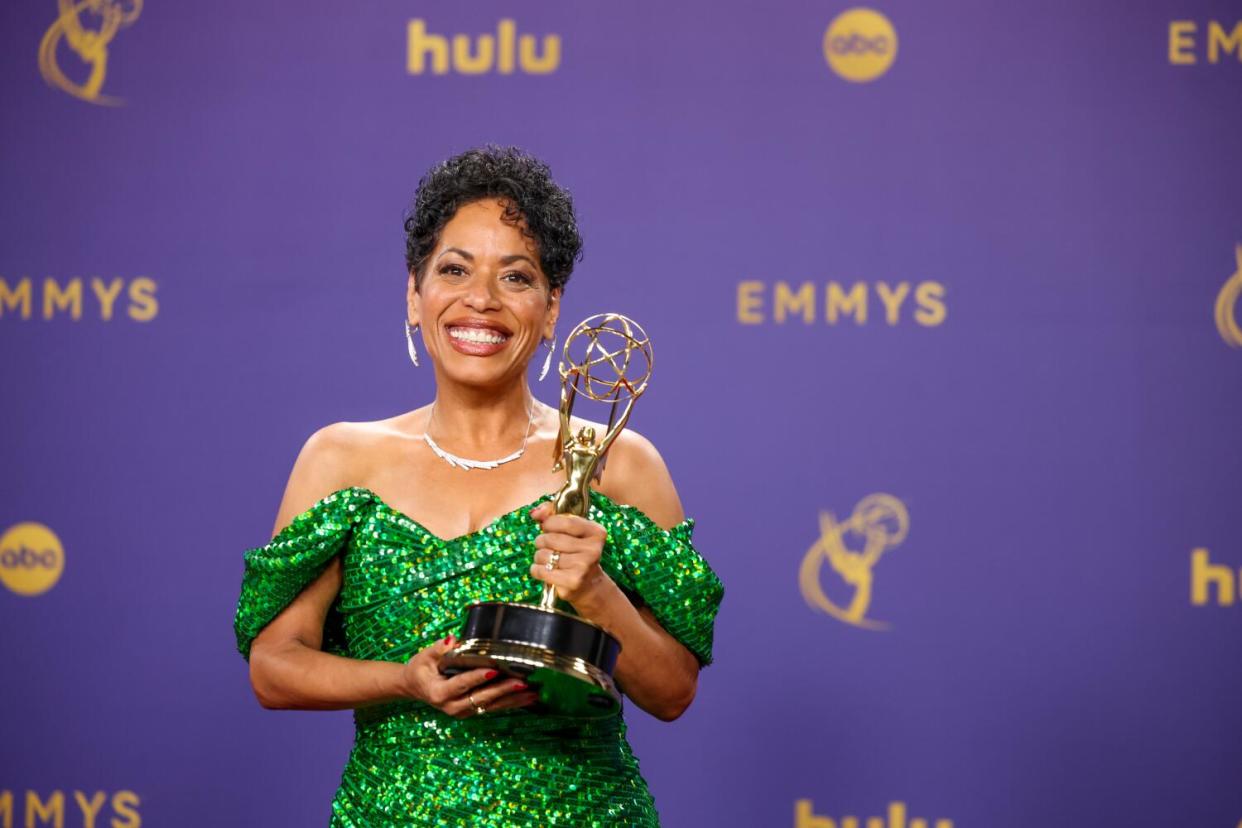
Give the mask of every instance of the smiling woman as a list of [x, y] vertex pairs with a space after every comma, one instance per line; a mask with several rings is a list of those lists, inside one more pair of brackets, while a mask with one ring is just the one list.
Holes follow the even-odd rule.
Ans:
[[408, 276], [408, 313], [411, 326], [422, 329], [424, 343], [436, 368], [438, 388], [448, 378], [473, 385], [507, 383], [517, 392], [523, 390], [511, 382], [523, 371], [541, 341], [551, 342], [559, 313], [561, 288], [551, 286], [537, 260], [536, 244], [506, 220], [508, 205], [499, 199], [485, 199], [463, 205], [441, 230], [441, 242], [424, 261], [424, 267]]
[[265, 708], [354, 709], [358, 737], [331, 808], [333, 826], [473, 824], [491, 826], [566, 824], [659, 825], [655, 806], [625, 737], [623, 718], [580, 720], [549, 713], [526, 684], [480, 668], [446, 678], [439, 670], [440, 659], [454, 647], [461, 607], [483, 600], [535, 601], [549, 582], [573, 611], [609, 631], [623, 646], [613, 674], [621, 691], [637, 706], [666, 721], [678, 717], [694, 699], [700, 667], [710, 662], [713, 621], [723, 592], [719, 580], [689, 541], [694, 523], [685, 517], [667, 469], [651, 442], [627, 430], [611, 448], [608, 474], [593, 491], [589, 518], [554, 513], [548, 498], [565, 480], [551, 468], [560, 426], [558, 412], [533, 398], [526, 369], [543, 342], [551, 355], [564, 287], [582, 250], [572, 203], [542, 163], [515, 149], [488, 147], [451, 158], [424, 176], [406, 223], [407, 347], [417, 368], [416, 331], [437, 387], [431, 404], [377, 422], [329, 424], [312, 435], [295, 461], [269, 544], [249, 550], [235, 622], [238, 647], [249, 660], [253, 690]]

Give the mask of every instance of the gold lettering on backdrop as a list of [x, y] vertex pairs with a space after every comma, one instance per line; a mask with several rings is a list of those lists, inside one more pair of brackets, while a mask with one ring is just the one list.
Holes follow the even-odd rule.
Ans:
[[425, 23], [422, 19], [409, 20], [407, 31], [407, 73], [412, 74], [422, 74], [425, 70], [425, 59], [430, 55], [433, 74], [445, 74], [448, 70], [448, 44], [444, 37], [436, 35], [427, 35]]
[[[116, 105], [121, 103], [120, 99], [102, 94], [101, 90], [106, 76], [109, 45], [120, 29], [130, 26], [141, 13], [144, 0], [58, 0], [59, 15], [42, 38], [38, 52], [38, 64], [41, 74], [50, 85], [82, 100], [97, 104]], [[90, 69], [86, 80], [79, 84], [68, 77], [59, 63], [58, 48], [62, 42], [67, 43], [71, 50]]]
[[[847, 816], [836, 819], [815, 813], [812, 800], [806, 799], [795, 800], [794, 828], [859, 828], [863, 824], [859, 817]], [[898, 801], [889, 803], [886, 815], [879, 817], [868, 817], [865, 821], [866, 828], [929, 828], [929, 820], [917, 817], [907, 818], [907, 805], [903, 802]], [[931, 828], [953, 828], [953, 822], [949, 819], [936, 819]]]
[[99, 303], [101, 317], [105, 322], [112, 318], [113, 305], [123, 283], [123, 279], [117, 278], [113, 279], [106, 287], [101, 279], [97, 277], [91, 279], [91, 287]]
[[1169, 63], [1173, 65], [1192, 65], [1197, 61], [1194, 52], [1194, 36], [1196, 29], [1196, 22], [1189, 20], [1170, 21], [1169, 28], [1168, 55]]
[[[36, 791], [26, 789], [24, 798], [9, 790], [0, 790], [0, 828], [14, 828], [18, 826], [33, 828], [37, 825], [57, 826], [63, 828], [68, 824], [71, 828], [79, 824], [72, 817], [66, 822], [66, 793], [56, 789], [45, 799]], [[89, 794], [85, 791], [73, 790], [73, 799], [81, 812], [81, 827], [89, 828], [140, 828], [142, 822], [140, 813], [136, 810], [141, 801], [135, 792], [127, 790], [116, 791], [110, 799], [111, 817], [105, 822], [103, 808], [109, 800], [105, 791], [98, 790]], [[24, 811], [18, 812], [15, 803], [20, 803]]]
[[520, 64], [526, 72], [533, 74], [548, 74], [554, 72], [560, 61], [560, 38], [554, 35], [544, 37], [544, 52], [541, 57], [536, 50], [536, 38], [531, 35], [522, 35], [520, 41]]
[[128, 295], [130, 302], [127, 312], [130, 317], [136, 321], [145, 322], [154, 318], [158, 312], [158, 303], [155, 298], [156, 284], [153, 280], [147, 277], [137, 277], [131, 281], [128, 290]]
[[[832, 512], [820, 511], [820, 536], [805, 554], [799, 572], [799, 581], [802, 594], [808, 605], [846, 623], [866, 629], [885, 629], [889, 625], [865, 618], [872, 596], [874, 566], [887, 550], [901, 544], [908, 534], [909, 518], [905, 505], [893, 495], [878, 493], [862, 498], [848, 519], [838, 522]], [[844, 607], [829, 598], [822, 585], [821, 574], [825, 561], [853, 594]], [[857, 552], [846, 545], [846, 537], [861, 537], [864, 547]]]
[[1231, 31], [1227, 34], [1221, 24], [1216, 21], [1209, 21], [1208, 26], [1208, 63], [1215, 64], [1219, 62], [1221, 50], [1226, 54], [1234, 53], [1242, 62], [1242, 21], [1235, 23]]
[[516, 24], [513, 20], [503, 19], [499, 22], [497, 35], [499, 56], [498, 61], [498, 69], [501, 74], [510, 74], [514, 71], [515, 65], [514, 46], [516, 35]]
[[[848, 320], [859, 326], [866, 325], [873, 315], [869, 313], [869, 297], [873, 291], [883, 309], [884, 323], [891, 327], [900, 324], [904, 316], [925, 328], [942, 325], [947, 317], [946, 290], [944, 283], [929, 280], [916, 283], [905, 281], [895, 283], [854, 281], [847, 286], [832, 280], [822, 286], [823, 318], [827, 325], [842, 324]], [[769, 322], [782, 325], [798, 318], [806, 325], [817, 321], [820, 285], [812, 282], [793, 283], [779, 280], [771, 284], [771, 316], [767, 314], [769, 284], [759, 280], [744, 280], [737, 283], [736, 312], [738, 324], [757, 325]]]
[[409, 75], [423, 75], [430, 69], [431, 74], [442, 75], [454, 71], [461, 74], [472, 75], [486, 74], [494, 70], [501, 74], [511, 74], [517, 69], [528, 74], [546, 74], [554, 72], [559, 66], [561, 58], [561, 38], [554, 34], [542, 36], [542, 52], [539, 37], [527, 34], [518, 35], [515, 20], [503, 19], [499, 21], [495, 35], [485, 34], [474, 36], [465, 34], [445, 35], [430, 33], [424, 19], [410, 19], [407, 25], [406, 52], [406, 67]]
[[456, 35], [453, 41], [453, 55], [454, 65], [458, 72], [465, 74], [480, 74], [489, 71], [492, 65], [495, 47], [495, 41], [491, 36], [485, 35], [479, 37], [477, 50], [475, 54], [470, 53], [470, 37], [466, 35]]
[[803, 283], [796, 291], [792, 291], [784, 281], [778, 281], [775, 286], [774, 311], [775, 321], [783, 324], [788, 313], [801, 313], [804, 323], [809, 324], [814, 321], [815, 305], [814, 285], [810, 283]]
[[[1205, 53], [1206, 63], [1216, 65], [1234, 55], [1242, 63], [1242, 19], [1230, 25], [1217, 20], [1208, 20], [1202, 30], [1206, 32], [1206, 46]], [[1168, 60], [1171, 65], [1189, 66], [1198, 64], [1201, 41], [1197, 37], [1201, 29], [1195, 20], [1174, 20], [1169, 22], [1168, 35]]]
[[141, 801], [135, 792], [128, 790], [122, 790], [114, 794], [111, 802], [112, 808], [117, 817], [111, 820], [111, 828], [140, 828], [142, 820], [137, 809]]
[[83, 813], [83, 828], [95, 828], [95, 818], [107, 799], [104, 791], [96, 791], [88, 802], [83, 792], [74, 790], [74, 799]]
[[[47, 321], [67, 317], [75, 321], [80, 320], [84, 314], [96, 309], [101, 321], [111, 321], [118, 312], [116, 304], [123, 291], [127, 301], [125, 311], [127, 318], [140, 322], [150, 321], [158, 315], [159, 305], [156, 297], [157, 283], [150, 277], [140, 276], [127, 281], [119, 276], [106, 280], [99, 277], [89, 278], [89, 293], [82, 278], [74, 277], [62, 283], [54, 277], [47, 277], [37, 282], [26, 275], [12, 283], [0, 275], [0, 320], [11, 319], [29, 320], [37, 311], [40, 318]], [[41, 292], [36, 300], [35, 285]]]
[[885, 309], [885, 317], [888, 325], [894, 326], [898, 323], [900, 307], [905, 298], [909, 294], [910, 286], [908, 282], [900, 282], [895, 290], [890, 288], [887, 283], [882, 281], [877, 283], [876, 288], [877, 293]]
[[1233, 606], [1242, 596], [1242, 569], [1235, 573], [1230, 566], [1211, 562], [1209, 550], [1205, 548], [1195, 548], [1191, 554], [1190, 591], [1191, 604], [1197, 606], [1204, 606], [1211, 603], [1211, 593], [1215, 592], [1215, 603], [1219, 606]]
[[915, 290], [915, 298], [918, 308], [914, 314], [915, 321], [924, 326], [929, 327], [937, 326], [944, 322], [947, 314], [947, 308], [945, 304], [945, 289], [943, 285], [936, 282], [929, 281], [920, 283]]
[[61, 791], [54, 791], [45, 804], [34, 790], [26, 790], [26, 820], [28, 824], [33, 824], [36, 819], [43, 822], [51, 821], [56, 828], [63, 828], [64, 822], [64, 798]]
[[[761, 324], [764, 320], [762, 313], [762, 291], [764, 287], [764, 282], [751, 280], [739, 282], [737, 300], [737, 313], [739, 323], [748, 325]], [[4, 294], [0, 294], [1, 299]]]
[[829, 324], [836, 324], [840, 315], [854, 315], [856, 324], [860, 325], [865, 324], [867, 317], [867, 295], [866, 284], [862, 282], [854, 282], [847, 295], [836, 282], [830, 282], [827, 289], [826, 300], [826, 318]]
[[[1236, 270], [1226, 281], [1219, 292], [1215, 306], [1215, 318], [1218, 331], [1226, 343], [1233, 347], [1242, 347], [1242, 329], [1239, 325], [1237, 314], [1239, 299], [1242, 294], [1242, 244], [1235, 246]], [[0, 292], [0, 301], [5, 295]]]
[[11, 288], [3, 277], [0, 277], [0, 318], [4, 317], [5, 311], [16, 312], [20, 309], [20, 317], [27, 320], [31, 314], [31, 282], [29, 278], [22, 278], [17, 284], [16, 288]]
[[81, 283], [80, 279], [71, 279], [63, 292], [55, 279], [49, 277], [44, 279], [43, 288], [43, 319], [51, 319], [56, 309], [69, 311], [71, 318], [76, 321], [81, 317], [82, 298]]

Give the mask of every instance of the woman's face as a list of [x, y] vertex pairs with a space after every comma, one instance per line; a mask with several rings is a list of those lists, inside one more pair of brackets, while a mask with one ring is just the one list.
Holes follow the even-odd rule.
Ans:
[[409, 276], [407, 295], [410, 322], [421, 326], [423, 343], [442, 376], [470, 385], [490, 386], [506, 382], [521, 374], [541, 341], [552, 336], [559, 311], [560, 289], [552, 290], [540, 266], [537, 246], [515, 226], [502, 220], [503, 202], [493, 198], [465, 204], [444, 226], [436, 246], [425, 263], [421, 288], [416, 291], [414, 275]]

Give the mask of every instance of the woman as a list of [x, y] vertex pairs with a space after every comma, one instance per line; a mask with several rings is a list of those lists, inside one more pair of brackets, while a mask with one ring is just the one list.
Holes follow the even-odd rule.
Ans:
[[654, 804], [628, 745], [621, 715], [595, 721], [560, 717], [533, 709], [537, 695], [521, 682], [480, 669], [445, 678], [437, 661], [454, 647], [464, 605], [485, 599], [535, 602], [548, 581], [578, 614], [606, 628], [623, 644], [614, 677], [629, 701], [665, 721], [677, 718], [694, 699], [698, 669], [711, 660], [712, 624], [723, 588], [690, 543], [691, 528], [665, 466], [652, 444], [631, 431], [621, 433], [592, 497], [590, 519], [553, 513], [549, 497], [565, 480], [551, 470], [559, 412], [533, 399], [526, 368], [543, 343], [551, 357], [563, 289], [582, 248], [570, 196], [553, 182], [545, 165], [514, 149], [488, 148], [464, 153], [436, 167], [420, 183], [407, 231], [407, 337], [411, 360], [436, 379], [435, 400], [424, 407], [375, 423], [335, 423], [311, 435], [295, 462], [276, 521], [273, 541], [248, 553], [235, 625], [240, 651], [249, 658], [253, 690], [265, 708], [355, 709], [357, 739], [332, 806], [334, 826], [425, 825], [658, 825]]

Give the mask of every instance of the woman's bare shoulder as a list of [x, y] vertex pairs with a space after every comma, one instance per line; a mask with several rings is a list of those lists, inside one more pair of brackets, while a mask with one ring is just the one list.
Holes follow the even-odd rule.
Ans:
[[685, 520], [684, 511], [670, 473], [660, 453], [650, 440], [636, 431], [627, 428], [620, 433], [611, 448], [599, 486], [600, 491], [615, 501], [636, 507], [663, 528], [669, 528]]
[[296, 516], [332, 493], [354, 486], [365, 486], [373, 469], [389, 443], [404, 436], [402, 429], [416, 411], [381, 420], [373, 421], [343, 421], [331, 423], [316, 430], [306, 439], [293, 465], [278, 513], [273, 534], [288, 524]]

